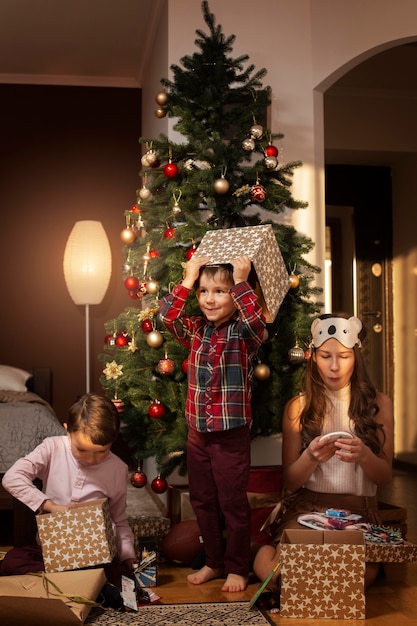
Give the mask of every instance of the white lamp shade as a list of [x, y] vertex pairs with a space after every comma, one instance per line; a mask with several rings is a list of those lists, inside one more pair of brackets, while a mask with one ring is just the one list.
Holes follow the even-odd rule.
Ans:
[[65, 281], [71, 297], [75, 304], [100, 304], [107, 290], [111, 275], [111, 248], [105, 231], [100, 221], [85, 220], [76, 222], [70, 234], [65, 248], [63, 265]]

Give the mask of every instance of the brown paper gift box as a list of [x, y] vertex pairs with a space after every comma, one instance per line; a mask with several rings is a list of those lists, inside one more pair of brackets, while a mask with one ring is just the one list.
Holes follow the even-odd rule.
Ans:
[[143, 537], [155, 537], [157, 548], [158, 549], [163, 538], [169, 531], [171, 527], [171, 521], [169, 518], [155, 515], [133, 515], [128, 517], [128, 521], [134, 535], [135, 553], [139, 554], [141, 547], [141, 543], [140, 539]]
[[[42, 577], [28, 574], [20, 576], [6, 576], [1, 578], [0, 591], [0, 623], [4, 626], [15, 626], [19, 624], [27, 626], [80, 626], [86, 619], [91, 607], [86, 604], [76, 603], [64, 597], [57, 598], [58, 591], [49, 583], [46, 591]], [[46, 578], [54, 583], [62, 593], [71, 596], [80, 596], [94, 602], [107, 579], [102, 568], [86, 570], [45, 574]]]
[[267, 322], [273, 322], [278, 312], [280, 306], [290, 286], [288, 273], [272, 227], [269, 223], [268, 225], [214, 230], [206, 232], [197, 249], [196, 256], [210, 256], [212, 264], [228, 263], [235, 258], [245, 255], [251, 259], [254, 268], [259, 289], [256, 290], [260, 299], [265, 306], [264, 311]]
[[59, 572], [93, 566], [111, 562], [117, 553], [115, 539], [107, 499], [104, 498], [76, 504], [70, 510], [37, 515], [36, 518], [44, 563], [46, 572]]
[[365, 546], [362, 531], [342, 531], [334, 530], [326, 531], [294, 529], [283, 530], [280, 544], [281, 566], [281, 591], [280, 614], [282, 618], [365, 619], [365, 595], [364, 584], [365, 562]]
[[405, 562], [417, 562], [417, 545], [405, 541], [401, 544], [383, 544], [367, 542], [366, 545], [366, 562], [372, 562], [398, 563]]

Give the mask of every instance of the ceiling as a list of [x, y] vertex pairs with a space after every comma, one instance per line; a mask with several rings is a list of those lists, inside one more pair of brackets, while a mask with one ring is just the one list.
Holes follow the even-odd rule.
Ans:
[[[158, 24], [167, 0], [0, 0], [0, 83], [55, 84], [102, 86], [140, 87], [143, 83], [143, 77], [156, 35]], [[395, 47], [377, 54], [348, 72], [329, 89], [391, 90], [414, 92], [417, 88], [417, 72], [413, 71], [417, 63], [417, 50], [416, 43]]]
[[150, 53], [161, 13], [165, 4], [165, 0], [0, 0], [0, 83], [55, 84], [133, 87], [140, 87], [147, 58]]

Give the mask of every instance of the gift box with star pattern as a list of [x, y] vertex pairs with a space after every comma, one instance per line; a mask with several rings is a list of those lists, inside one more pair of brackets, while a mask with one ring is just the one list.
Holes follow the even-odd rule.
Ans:
[[254, 271], [255, 290], [262, 304], [266, 320], [270, 323], [274, 321], [280, 306], [290, 286], [289, 276], [271, 224], [248, 227], [223, 229], [208, 231], [202, 239], [195, 254], [197, 256], [209, 256], [212, 264], [223, 264], [241, 256], [246, 255], [251, 259]]
[[342, 531], [334, 530], [324, 531], [304, 529], [285, 529], [281, 537], [280, 546], [281, 568], [281, 590], [280, 615], [284, 618], [355, 619], [365, 619], [365, 587], [364, 583], [365, 567], [365, 546], [363, 532], [346, 530]]
[[66, 511], [40, 514], [36, 516], [39, 538], [46, 572], [58, 572], [83, 568], [111, 562], [116, 554], [116, 544], [107, 499], [103, 498], [86, 502], [74, 504], [72, 508]]

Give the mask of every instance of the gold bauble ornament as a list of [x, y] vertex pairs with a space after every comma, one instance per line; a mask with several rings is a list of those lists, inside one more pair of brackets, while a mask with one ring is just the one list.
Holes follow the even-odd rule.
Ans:
[[133, 244], [136, 239], [136, 235], [135, 231], [131, 228], [126, 228], [121, 231], [120, 235], [122, 242], [128, 245]]
[[147, 334], [147, 335], [146, 339], [147, 343], [150, 347], [157, 348], [161, 346], [163, 342], [163, 336], [159, 331], [155, 330], [154, 330]]
[[219, 194], [223, 194], [227, 193], [230, 187], [230, 185], [228, 181], [222, 176], [221, 178], [215, 180], [213, 184], [214, 190]]
[[296, 288], [299, 286], [300, 280], [298, 276], [294, 274], [290, 274], [292, 275], [289, 275], [289, 280], [290, 288]]
[[158, 292], [159, 288], [159, 284], [156, 280], [150, 279], [147, 283], [146, 290], [148, 294], [155, 294]]
[[155, 101], [158, 105], [163, 106], [164, 106], [167, 104], [168, 100], [168, 95], [166, 91], [164, 90], [162, 90], [158, 92], [155, 97]]
[[269, 366], [264, 363], [259, 363], [255, 366], [254, 371], [254, 377], [258, 380], [265, 380], [269, 379], [271, 373], [270, 370]]
[[160, 119], [165, 117], [166, 115], [166, 111], [161, 107], [157, 107], [159, 108], [155, 109], [155, 116]]

